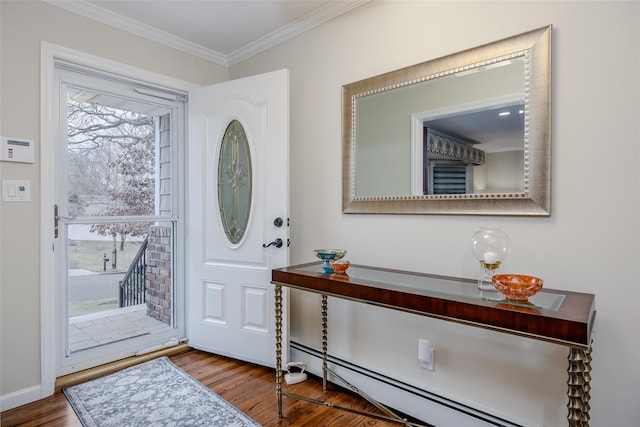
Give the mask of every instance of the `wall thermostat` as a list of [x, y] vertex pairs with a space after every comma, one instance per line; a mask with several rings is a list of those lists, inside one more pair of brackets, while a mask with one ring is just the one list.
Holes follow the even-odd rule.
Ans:
[[34, 163], [34, 141], [20, 138], [1, 137], [1, 141], [2, 151], [0, 160], [5, 161], [30, 163]]

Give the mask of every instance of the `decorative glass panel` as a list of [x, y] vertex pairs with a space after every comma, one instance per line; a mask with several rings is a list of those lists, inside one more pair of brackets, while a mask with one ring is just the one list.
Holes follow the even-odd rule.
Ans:
[[233, 120], [228, 126], [223, 137], [220, 152], [218, 166], [218, 200], [221, 219], [226, 236], [233, 245], [239, 243], [245, 235], [251, 211], [252, 187], [252, 167], [248, 142], [245, 131], [239, 121]]

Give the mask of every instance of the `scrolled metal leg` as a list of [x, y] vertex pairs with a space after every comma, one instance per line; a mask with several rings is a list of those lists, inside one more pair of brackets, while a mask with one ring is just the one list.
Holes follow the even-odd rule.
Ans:
[[590, 407], [589, 402], [590, 398], [591, 362], [591, 347], [587, 348], [571, 347], [569, 353], [568, 359], [569, 363], [568, 371], [568, 388], [567, 395], [569, 399], [567, 406], [568, 410], [568, 421], [570, 427], [588, 427], [590, 418], [589, 413]]
[[322, 359], [323, 381], [323, 391], [327, 391], [327, 350], [328, 346], [327, 341], [327, 326], [328, 322], [327, 307], [327, 296], [322, 294]]
[[277, 407], [277, 411], [278, 417], [282, 418], [282, 289], [281, 285], [277, 284], [275, 286], [275, 324], [276, 346], [276, 385]]

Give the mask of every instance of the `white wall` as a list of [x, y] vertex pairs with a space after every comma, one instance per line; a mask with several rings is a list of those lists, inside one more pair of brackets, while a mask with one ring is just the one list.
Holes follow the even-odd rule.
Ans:
[[228, 69], [115, 29], [39, 1], [0, 1], [0, 57], [2, 65], [0, 79], [0, 135], [33, 139], [36, 147], [35, 164], [25, 164], [0, 162], [0, 179], [25, 179], [31, 182], [31, 203], [2, 203], [0, 230], [0, 354], [0, 398], [8, 399], [27, 390], [37, 390], [40, 384], [40, 247], [40, 152], [40, 45], [44, 41], [159, 73], [185, 81], [201, 84], [207, 84], [228, 80]]
[[[480, 270], [469, 250], [469, 240], [479, 226], [500, 226], [513, 238], [513, 249], [504, 269], [541, 276], [548, 287], [596, 294], [597, 315], [592, 379], [591, 426], [640, 426], [640, 378], [637, 363], [640, 358], [640, 287], [638, 283], [638, 220], [640, 216], [639, 147], [640, 4], [636, 2], [485, 2], [374, 1], [230, 69], [232, 79], [285, 67], [291, 72], [291, 260], [295, 263], [312, 261], [314, 247], [343, 247], [351, 262], [473, 278]], [[349, 215], [341, 214], [341, 86], [374, 75], [548, 25], [553, 24], [552, 211], [551, 218], [518, 218], [443, 216]], [[448, 395], [528, 425], [566, 426], [566, 348], [399, 313], [330, 300], [330, 352], [402, 380]], [[292, 338], [317, 347], [319, 342], [319, 303], [316, 297], [293, 292]], [[435, 372], [419, 370], [416, 358], [418, 337], [431, 339], [436, 351]]]
[[514, 150], [495, 153], [487, 153], [485, 157], [485, 165], [487, 179], [485, 192], [522, 192], [524, 189], [524, 152], [521, 150]]
[[[373, 2], [230, 69], [233, 78], [287, 67], [291, 72], [291, 257], [293, 262], [313, 261], [313, 248], [335, 246], [347, 248], [352, 262], [469, 277], [480, 272], [469, 251], [470, 236], [482, 225], [501, 225], [513, 238], [514, 248], [505, 268], [542, 276], [548, 287], [595, 293], [598, 307], [593, 366], [591, 426], [640, 426], [639, 358], [640, 288], [637, 283], [640, 200], [639, 153], [639, 4], [635, 2]], [[553, 215], [549, 218], [514, 218], [435, 216], [349, 215], [341, 214], [340, 88], [343, 84], [537, 28], [553, 23]], [[331, 352], [397, 378], [463, 400], [530, 425], [565, 426], [566, 348], [393, 312], [330, 301]], [[200, 84], [225, 80], [228, 70], [41, 3], [3, 0], [0, 4], [1, 18], [0, 134], [39, 139], [39, 74], [40, 40], [44, 40]], [[40, 384], [39, 292], [39, 152], [33, 165], [0, 164], [0, 179], [31, 179], [33, 202], [22, 204], [2, 204], [0, 231], [0, 393], [4, 396]], [[293, 335], [302, 342], [318, 345], [317, 298], [294, 292]], [[417, 369], [417, 337], [431, 338], [436, 350], [436, 369], [433, 373]]]

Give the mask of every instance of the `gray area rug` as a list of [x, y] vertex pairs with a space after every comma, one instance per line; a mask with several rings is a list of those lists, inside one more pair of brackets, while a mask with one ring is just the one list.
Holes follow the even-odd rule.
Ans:
[[84, 427], [126, 427], [163, 426], [260, 427], [257, 423], [171, 362], [166, 356], [103, 377], [63, 389], [64, 392]]

